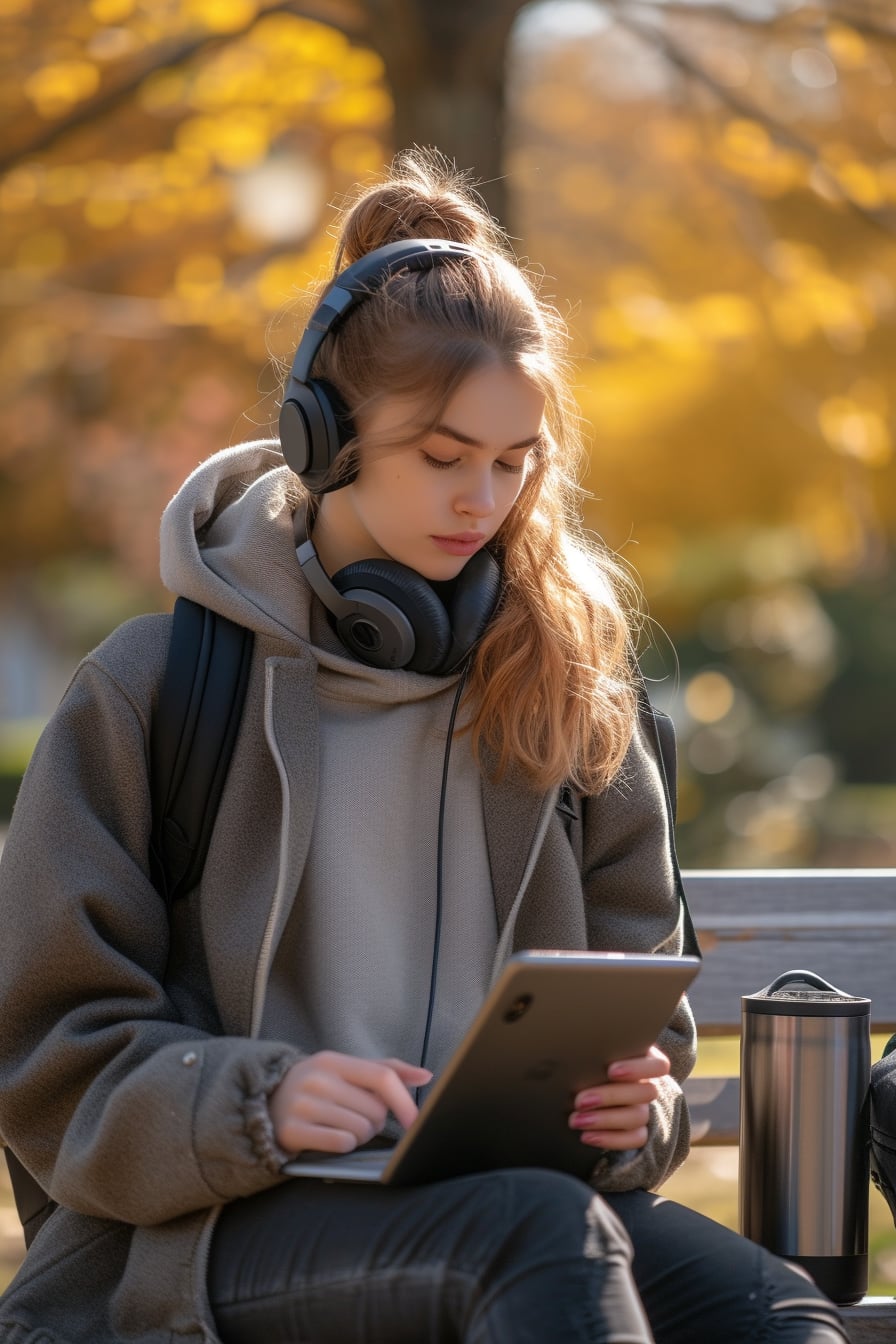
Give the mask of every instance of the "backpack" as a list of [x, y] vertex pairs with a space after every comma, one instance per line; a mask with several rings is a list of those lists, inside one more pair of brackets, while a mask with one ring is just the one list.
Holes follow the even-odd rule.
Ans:
[[201, 876], [242, 713], [254, 640], [253, 632], [181, 596], [175, 602], [169, 649], [157, 707], [150, 729], [150, 784], [153, 820], [150, 847], [150, 868], [153, 885], [170, 903], [193, 888]]
[[870, 1085], [870, 1153], [871, 1179], [886, 1201], [896, 1224], [896, 1036], [892, 1036], [886, 1045], [883, 1057], [872, 1065]]
[[[196, 886], [204, 865], [242, 713], [254, 640], [253, 631], [181, 596], [175, 602], [169, 647], [159, 698], [150, 729], [150, 787], [152, 806], [150, 869], [153, 885], [170, 904]], [[642, 681], [638, 707], [659, 768], [672, 836], [675, 823], [676, 762], [674, 727], [670, 718], [652, 707]], [[27, 1248], [56, 1205], [8, 1147], [3, 1148]], [[685, 953], [701, 955], [676, 860], [674, 870], [684, 925]], [[568, 835], [577, 815], [573, 790], [564, 783], [556, 805]]]

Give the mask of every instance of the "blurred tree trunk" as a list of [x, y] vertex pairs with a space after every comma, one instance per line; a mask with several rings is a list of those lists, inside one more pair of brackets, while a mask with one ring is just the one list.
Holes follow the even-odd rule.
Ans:
[[480, 190], [493, 214], [507, 225], [507, 196], [503, 174], [505, 115], [505, 58], [509, 34], [523, 0], [371, 0], [365, 6], [369, 24], [367, 40], [383, 59], [395, 106], [394, 139], [397, 150], [413, 144], [434, 145], [481, 181]]
[[[341, 29], [353, 41], [368, 44], [383, 59], [394, 106], [394, 145], [397, 150], [415, 144], [435, 146], [482, 181], [481, 192], [493, 213], [506, 224], [506, 194], [502, 177], [505, 113], [504, 85], [506, 47], [512, 24], [526, 0], [269, 0], [259, 6], [258, 15], [287, 11]], [[162, 41], [96, 96], [82, 100], [69, 115], [57, 118], [48, 126], [29, 127], [0, 148], [0, 171], [5, 171], [30, 157], [44, 152], [79, 127], [89, 126], [131, 98], [149, 74], [187, 61], [205, 48], [221, 45], [228, 39], [216, 34], [203, 34], [181, 45]], [[245, 29], [251, 28], [259, 16], [254, 12]]]

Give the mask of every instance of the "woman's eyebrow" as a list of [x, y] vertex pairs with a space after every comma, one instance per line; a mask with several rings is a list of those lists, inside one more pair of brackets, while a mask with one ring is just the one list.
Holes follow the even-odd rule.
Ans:
[[[438, 424], [432, 432], [451, 438], [464, 445], [479, 448], [484, 446], [480, 441], [453, 428], [444, 424]], [[522, 441], [511, 445], [501, 451], [514, 451], [520, 449], [532, 447], [540, 441], [541, 437], [540, 433]]]

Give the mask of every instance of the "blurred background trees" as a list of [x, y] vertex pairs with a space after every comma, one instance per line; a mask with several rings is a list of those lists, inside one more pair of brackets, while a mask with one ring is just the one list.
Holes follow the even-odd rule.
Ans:
[[334, 203], [405, 143], [434, 143], [473, 171], [524, 258], [531, 258], [573, 328], [580, 406], [592, 429], [586, 520], [640, 575], [646, 598], [645, 664], [681, 733], [681, 855], [690, 865], [896, 864], [896, 718], [890, 704], [896, 661], [896, 468], [893, 457], [896, 312], [896, 20], [888, 3], [733, 0], [729, 3], [466, 0], [322, 0], [271, 5], [255, 0], [1, 0], [0, 148], [0, 769], [13, 777], [79, 655], [125, 615], [169, 602], [157, 581], [157, 518], [182, 477], [209, 452], [275, 426], [280, 371], [301, 329], [303, 288], [328, 270]]

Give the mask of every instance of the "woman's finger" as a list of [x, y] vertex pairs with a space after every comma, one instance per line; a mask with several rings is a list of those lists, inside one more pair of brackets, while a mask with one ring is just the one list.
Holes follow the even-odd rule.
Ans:
[[609, 1108], [656, 1100], [660, 1091], [653, 1080], [646, 1080], [641, 1082], [627, 1083], [607, 1083], [596, 1088], [588, 1089], [576, 1095], [574, 1099], [573, 1113], [595, 1110], [599, 1108]]
[[667, 1055], [654, 1044], [647, 1055], [639, 1058], [616, 1061], [610, 1064], [607, 1071], [609, 1079], [616, 1081], [629, 1081], [662, 1076], [670, 1072], [671, 1064]]
[[402, 1080], [416, 1087], [424, 1085], [432, 1079], [434, 1073], [430, 1069], [409, 1063], [399, 1059], [390, 1057], [378, 1061], [394, 1069]]
[[606, 1149], [610, 1151], [623, 1151], [643, 1148], [648, 1142], [648, 1129], [646, 1125], [635, 1129], [616, 1131], [615, 1130], [589, 1131], [582, 1134], [582, 1142], [592, 1147]]
[[294, 1106], [295, 1112], [302, 1118], [308, 1118], [317, 1113], [319, 1105], [334, 1105], [355, 1112], [364, 1117], [379, 1129], [385, 1122], [388, 1110], [385, 1102], [372, 1091], [349, 1082], [339, 1075], [322, 1070], [312, 1070], [303, 1075], [300, 1090], [296, 1095]]
[[428, 1070], [418, 1069], [401, 1061], [363, 1060], [352, 1057], [343, 1057], [347, 1062], [342, 1076], [348, 1081], [371, 1092], [383, 1102], [405, 1128], [409, 1127], [417, 1115], [417, 1107], [408, 1090], [408, 1086], [397, 1070], [396, 1065], [404, 1071], [409, 1070], [416, 1086], [428, 1080], [432, 1076]]
[[316, 1101], [313, 1106], [303, 1108], [303, 1112], [291, 1112], [281, 1123], [277, 1131], [278, 1142], [286, 1151], [296, 1153], [306, 1150], [342, 1153], [349, 1152], [373, 1138], [381, 1129], [356, 1111]]
[[628, 1106], [617, 1106], [590, 1113], [574, 1112], [570, 1119], [570, 1126], [580, 1130], [583, 1143], [612, 1150], [622, 1150], [642, 1147], [647, 1143], [650, 1109], [648, 1103]]
[[570, 1118], [570, 1127], [586, 1132], [593, 1131], [638, 1129], [648, 1124], [649, 1117], [649, 1106], [645, 1104], [611, 1108], [594, 1112], [575, 1112]]
[[[308, 1147], [307, 1127], [339, 1130], [350, 1148], [379, 1132], [390, 1109], [402, 1125], [409, 1126], [417, 1114], [417, 1108], [408, 1090], [408, 1082], [424, 1083], [431, 1077], [430, 1072], [400, 1061], [366, 1060], [332, 1051], [322, 1051], [293, 1065], [270, 1098], [269, 1104], [277, 1141], [286, 1149], [295, 1151], [298, 1138]], [[343, 1151], [344, 1147], [328, 1145], [325, 1151]]]

